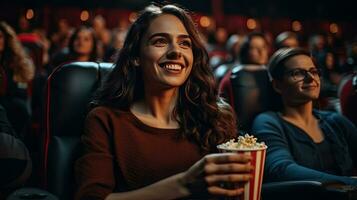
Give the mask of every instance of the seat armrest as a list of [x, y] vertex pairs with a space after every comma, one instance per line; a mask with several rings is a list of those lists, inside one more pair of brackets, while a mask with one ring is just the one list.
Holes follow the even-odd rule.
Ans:
[[32, 199], [41, 200], [58, 200], [58, 197], [49, 192], [48, 191], [37, 188], [27, 187], [23, 187], [25, 188], [21, 188], [15, 191], [8, 196], [6, 200], [34, 200]]
[[317, 181], [280, 181], [282, 182], [278, 182], [264, 183], [262, 187], [262, 199], [267, 200], [281, 200], [285, 199], [294, 200], [301, 199], [305, 200], [322, 199], [318, 197], [321, 197], [324, 193], [324, 188], [322, 183]]
[[282, 200], [286, 199], [293, 200], [314, 200], [318, 199], [331, 200], [357, 200], [357, 186], [349, 186], [339, 182], [328, 182], [324, 183], [317, 181], [281, 181], [283, 182], [278, 182], [264, 183], [262, 187], [262, 200]]

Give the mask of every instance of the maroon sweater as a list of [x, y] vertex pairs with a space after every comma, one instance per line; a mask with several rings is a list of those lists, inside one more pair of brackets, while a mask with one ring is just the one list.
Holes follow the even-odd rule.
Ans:
[[123, 111], [105, 107], [97, 107], [88, 114], [85, 125], [84, 134], [82, 138], [84, 154], [76, 163], [75, 169], [78, 186], [76, 199], [104, 199], [109, 193], [116, 192], [127, 191], [143, 187], [170, 176], [186, 170], [203, 156], [200, 154], [198, 146], [184, 139], [175, 139], [179, 129], [163, 129], [151, 127], [146, 125], [137, 118], [129, 111]]

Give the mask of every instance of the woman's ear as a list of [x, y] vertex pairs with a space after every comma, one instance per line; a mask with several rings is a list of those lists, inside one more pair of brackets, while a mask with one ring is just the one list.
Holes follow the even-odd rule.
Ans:
[[131, 60], [131, 64], [136, 67], [140, 66], [140, 63], [139, 58], [135, 58]]
[[275, 91], [280, 94], [281, 94], [281, 85], [280, 81], [278, 81], [274, 79], [272, 81], [272, 86]]

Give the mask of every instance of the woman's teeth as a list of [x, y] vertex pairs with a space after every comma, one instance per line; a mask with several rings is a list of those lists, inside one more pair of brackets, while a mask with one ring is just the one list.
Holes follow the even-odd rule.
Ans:
[[174, 70], [178, 71], [182, 69], [181, 65], [177, 64], [167, 64], [163, 66], [165, 67], [163, 68], [170, 70]]

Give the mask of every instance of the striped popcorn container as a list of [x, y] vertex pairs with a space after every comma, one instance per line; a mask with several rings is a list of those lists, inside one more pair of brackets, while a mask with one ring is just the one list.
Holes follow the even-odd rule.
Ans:
[[261, 194], [262, 184], [263, 178], [264, 168], [266, 153], [267, 146], [262, 147], [254, 149], [229, 149], [220, 145], [217, 146], [221, 153], [228, 152], [233, 152], [246, 154], [251, 155], [252, 159], [250, 162], [251, 165], [254, 166], [254, 171], [253, 169], [252, 174], [253, 178], [243, 186], [240, 184], [235, 185], [232, 187], [244, 187], [244, 193], [241, 195], [237, 197], [231, 198], [226, 198], [226, 200], [230, 199], [239, 200], [260, 200]]

